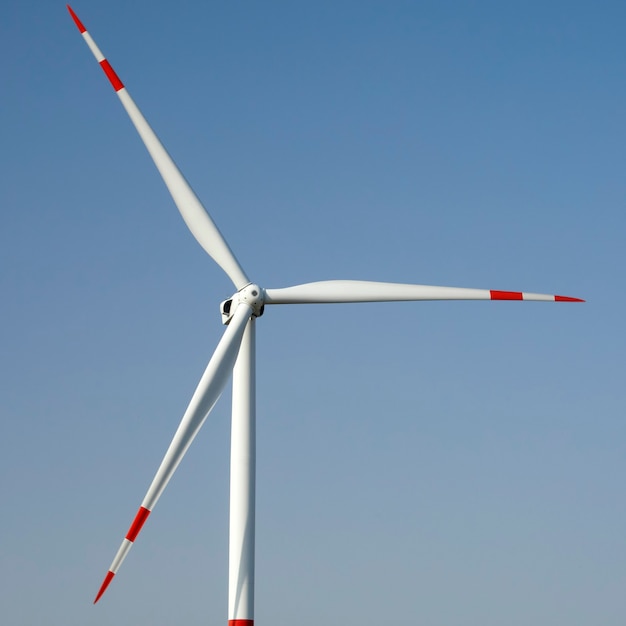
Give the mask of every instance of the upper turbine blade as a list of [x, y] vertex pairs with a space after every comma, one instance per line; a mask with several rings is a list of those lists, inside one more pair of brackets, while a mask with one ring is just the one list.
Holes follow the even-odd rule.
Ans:
[[232, 372], [241, 343], [245, 327], [252, 314], [251, 309], [246, 303], [239, 304], [202, 377], [161, 464], [124, 539], [94, 600], [94, 604], [99, 600], [121, 565], [139, 532], [194, 438], [221, 394]]
[[340, 303], [433, 300], [522, 300], [584, 302], [584, 300], [563, 296], [518, 292], [406, 284], [348, 280], [333, 280], [309, 283], [285, 288], [265, 290], [264, 304], [275, 304]]
[[111, 83], [158, 169], [174, 201], [189, 229], [203, 248], [227, 274], [239, 290], [250, 282], [219, 230], [182, 174], [134, 102], [119, 78], [71, 7], [67, 5], [70, 14], [90, 49]]

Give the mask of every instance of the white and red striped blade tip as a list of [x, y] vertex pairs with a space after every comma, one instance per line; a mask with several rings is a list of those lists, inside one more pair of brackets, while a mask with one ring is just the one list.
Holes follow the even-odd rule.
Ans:
[[[546, 299], [540, 294], [536, 294], [520, 292], [490, 290], [490, 294], [491, 300], [525, 300], [529, 301], [536, 300], [541, 300]], [[586, 300], [567, 296], [555, 295], [550, 297], [556, 302], [584, 302]]]
[[103, 55], [95, 43], [91, 38], [85, 27], [68, 3], [67, 8], [72, 18], [83, 37], [87, 42], [90, 48], [96, 57], [99, 64], [116, 92], [124, 89], [124, 85], [108, 61]]
[[94, 600], [94, 605], [101, 598], [118, 570], [144, 524], [150, 514], [151, 511], [141, 505], [138, 511], [108, 571]]

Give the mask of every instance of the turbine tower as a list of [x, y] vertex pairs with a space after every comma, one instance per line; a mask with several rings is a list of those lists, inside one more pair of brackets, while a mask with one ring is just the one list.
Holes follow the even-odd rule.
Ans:
[[236, 292], [221, 305], [222, 320], [227, 327], [204, 372], [154, 478], [94, 600], [98, 602], [117, 572], [181, 460], [221, 394], [232, 373], [231, 473], [229, 539], [229, 587], [228, 626], [254, 626], [255, 468], [255, 324], [267, 305], [323, 303], [350, 303], [435, 300], [513, 300], [559, 302], [584, 302], [577, 298], [521, 292], [347, 280], [322, 281], [283, 288], [262, 288], [250, 280], [212, 219], [140, 111], [122, 82], [73, 10], [68, 4], [69, 12], [85, 41], [106, 75], [150, 154], [187, 226], [202, 247], [233, 281]]

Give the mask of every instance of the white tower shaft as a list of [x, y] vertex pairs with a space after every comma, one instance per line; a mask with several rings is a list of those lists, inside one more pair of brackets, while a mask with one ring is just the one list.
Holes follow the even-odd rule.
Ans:
[[248, 322], [233, 372], [233, 393], [231, 439], [229, 562], [229, 595], [228, 622], [229, 626], [253, 626], [254, 614], [255, 517], [256, 422], [255, 403], [255, 319], [253, 316]]

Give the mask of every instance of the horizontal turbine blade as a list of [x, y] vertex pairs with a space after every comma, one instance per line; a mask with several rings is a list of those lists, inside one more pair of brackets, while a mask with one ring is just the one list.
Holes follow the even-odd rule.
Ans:
[[227, 243], [208, 213], [148, 123], [119, 78], [71, 7], [67, 5], [70, 14], [91, 51], [107, 76], [160, 173], [175, 203], [190, 231], [202, 247], [228, 275], [238, 290], [250, 282]]
[[146, 520], [151, 512], [181, 460], [221, 394], [232, 372], [241, 343], [245, 327], [252, 314], [252, 309], [244, 303], [238, 306], [202, 377], [161, 464], [135, 517], [108, 571], [95, 599], [94, 604], [98, 601], [117, 572]]
[[432, 300], [520, 300], [582, 302], [585, 300], [563, 296], [518, 292], [406, 284], [348, 280], [330, 280], [303, 284], [291, 287], [265, 290], [264, 304], [275, 304], [343, 303]]

